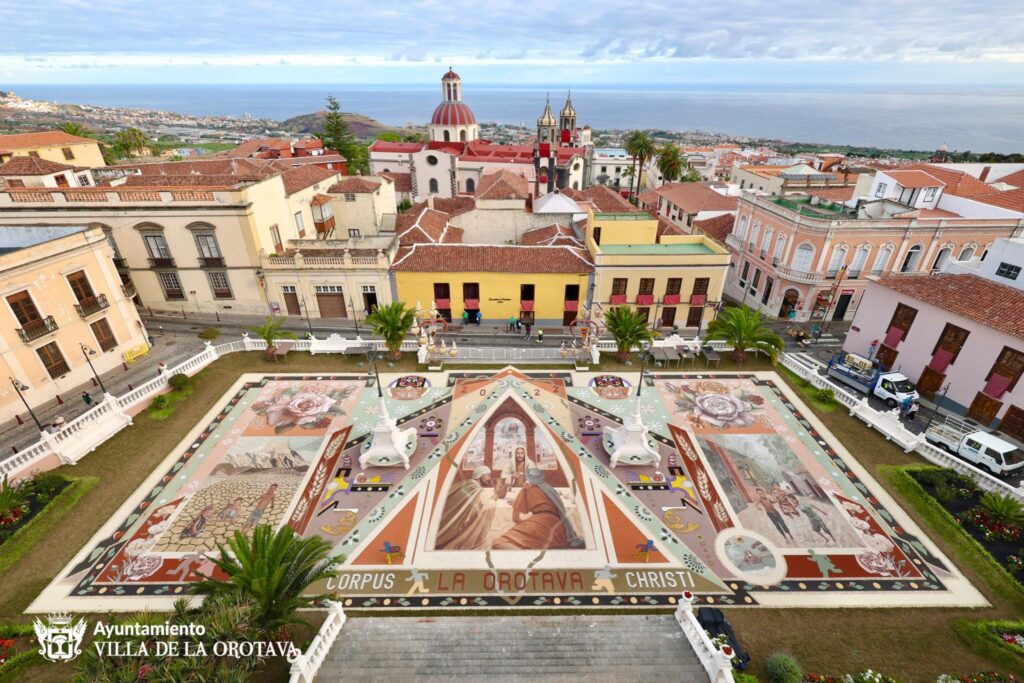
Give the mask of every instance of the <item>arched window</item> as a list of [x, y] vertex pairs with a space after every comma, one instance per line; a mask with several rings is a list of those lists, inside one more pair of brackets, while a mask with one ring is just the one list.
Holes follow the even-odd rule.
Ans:
[[834, 277], [842, 266], [845, 261], [847, 253], [847, 246], [840, 246], [833, 249], [827, 269], [827, 273], [830, 277]]
[[872, 270], [872, 274], [878, 274], [884, 271], [892, 254], [892, 247], [886, 246], [880, 250], [874, 262]]
[[431, 178], [429, 181], [429, 191], [431, 194], [435, 194], [439, 192], [439, 187], [437, 179]]
[[467, 138], [466, 136], [466, 132], [465, 130], [461, 130], [459, 135], [460, 139], [461, 142], [465, 142]]
[[573, 189], [579, 189], [579, 182], [577, 181], [573, 181], [572, 186]]
[[961, 261], [967, 261], [974, 257], [973, 256], [976, 250], [972, 247], [965, 247], [961, 253], [958, 260]]
[[750, 241], [752, 247], [756, 246], [760, 230], [760, 223], [757, 221], [755, 221], [752, 227]]
[[940, 270], [946, 263], [949, 259], [951, 253], [951, 249], [947, 247], [940, 250], [933, 264], [932, 269], [934, 271]]
[[470, 178], [466, 182], [466, 188], [467, 192], [471, 193], [475, 192], [475, 183], [474, 179]]
[[986, 258], [988, 254], [988, 248], [986, 248], [983, 252], [980, 258], [980, 261], [984, 261]]
[[748, 221], [748, 216], [742, 216], [739, 221], [738, 226], [736, 232], [737, 237], [741, 240], [744, 240], [746, 236], [746, 229]]
[[922, 248], [920, 244], [914, 244], [908, 251], [899, 272], [911, 272], [917, 270], [922, 253]]
[[809, 272], [812, 265], [814, 254], [814, 248], [809, 244], [801, 244], [796, 250], [794, 255], [792, 269], [798, 271], [805, 272]]
[[850, 266], [847, 272], [849, 277], [857, 277], [864, 268], [865, 265], [870, 252], [870, 246], [862, 246], [857, 249]]
[[762, 257], [767, 251], [770, 248], [773, 231], [770, 227], [766, 226], [764, 236], [761, 247]]
[[443, 138], [445, 142], [449, 142], [451, 141], [450, 132], [451, 131], [445, 130], [443, 133]]
[[778, 238], [776, 242], [775, 250], [773, 256], [773, 262], [779, 261], [782, 258], [786, 243], [786, 237], [783, 235]]

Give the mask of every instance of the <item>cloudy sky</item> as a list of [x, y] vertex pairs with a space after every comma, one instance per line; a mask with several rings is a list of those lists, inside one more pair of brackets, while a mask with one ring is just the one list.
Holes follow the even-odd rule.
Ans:
[[463, 76], [479, 83], [566, 84], [808, 83], [991, 84], [1024, 86], [1024, 3], [1019, 0], [879, 0], [810, 2], [806, 0], [631, 2], [620, 0], [557, 1], [427, 0], [298, 3], [262, 0], [46, 0], [0, 3], [0, 85], [19, 83], [227, 83], [314, 82], [405, 84], [436, 80], [438, 69], [452, 63]]

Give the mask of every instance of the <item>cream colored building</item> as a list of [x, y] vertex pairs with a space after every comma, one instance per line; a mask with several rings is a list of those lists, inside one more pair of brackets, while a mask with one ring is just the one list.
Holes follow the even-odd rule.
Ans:
[[72, 164], [79, 167], [92, 168], [106, 165], [97, 140], [70, 135], [61, 131], [46, 131], [42, 132], [0, 135], [0, 164], [18, 156], [30, 156], [64, 164]]
[[10, 224], [94, 225], [103, 228], [108, 238], [122, 283], [137, 290], [136, 302], [152, 310], [190, 313], [265, 314], [271, 310], [260, 266], [262, 253], [284, 252], [289, 240], [316, 237], [320, 227], [314, 213], [316, 199], [341, 178], [336, 172], [316, 167], [299, 167], [280, 172], [272, 169], [252, 175], [186, 175], [182, 175], [130, 175], [114, 181], [116, 185], [88, 188], [8, 188], [0, 193], [0, 221]]
[[[58, 396], [72, 398], [71, 392], [94, 377], [86, 359], [87, 353], [98, 373], [109, 371], [121, 363], [125, 353], [147, 343], [137, 309], [128, 298], [112, 262], [110, 246], [102, 230], [79, 225], [0, 225], [0, 315], [5, 319], [0, 328], [0, 354], [3, 377], [0, 387], [0, 421], [9, 421], [17, 415], [29, 420], [10, 378], [25, 386], [22, 393], [32, 407], [52, 404]], [[98, 389], [91, 394], [99, 399]]]

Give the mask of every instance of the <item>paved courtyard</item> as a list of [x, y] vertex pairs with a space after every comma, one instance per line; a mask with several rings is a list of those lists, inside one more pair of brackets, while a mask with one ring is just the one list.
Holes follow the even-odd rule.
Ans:
[[376, 389], [362, 376], [245, 375], [37, 599], [29, 610], [120, 611], [168, 608], [198, 572], [212, 570], [207, 556], [235, 530], [262, 524], [289, 524], [304, 536], [322, 535], [343, 558], [340, 577], [315, 589], [337, 595], [347, 607], [361, 609], [615, 607], [671, 606], [688, 589], [705, 604], [791, 606], [983, 606], [983, 598], [773, 373], [676, 373], [656, 371], [644, 384], [639, 410], [661, 463], [612, 468], [603, 433], [634, 411], [637, 373], [605, 374], [507, 369], [383, 376], [388, 413], [417, 436], [409, 467], [360, 467], [359, 460], [380, 413]]

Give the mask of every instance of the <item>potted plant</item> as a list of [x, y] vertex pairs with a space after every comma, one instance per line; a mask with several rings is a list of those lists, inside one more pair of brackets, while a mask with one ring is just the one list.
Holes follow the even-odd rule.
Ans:
[[285, 317], [276, 317], [269, 316], [264, 323], [258, 326], [247, 326], [244, 328], [266, 342], [267, 346], [265, 353], [265, 359], [272, 359], [274, 352], [276, 349], [275, 340], [284, 339], [296, 339], [295, 334], [287, 330], [283, 330], [282, 327], [288, 319]]
[[654, 337], [654, 333], [649, 327], [645, 316], [634, 311], [628, 305], [610, 309], [605, 316], [605, 327], [617, 344], [616, 358], [621, 362], [625, 362], [628, 358], [630, 350], [635, 347], [642, 347], [644, 342], [650, 343]]
[[783, 339], [772, 331], [766, 324], [766, 320], [762, 313], [746, 306], [726, 308], [722, 310], [714, 321], [709, 324], [706, 340], [721, 340], [733, 346], [731, 357], [734, 362], [741, 363], [747, 359], [747, 350], [763, 351], [775, 365], [784, 345]]
[[401, 344], [415, 323], [414, 311], [401, 302], [395, 302], [385, 305], [380, 305], [366, 318], [366, 322], [370, 325], [374, 333], [382, 338], [392, 360], [398, 360], [401, 356]]

